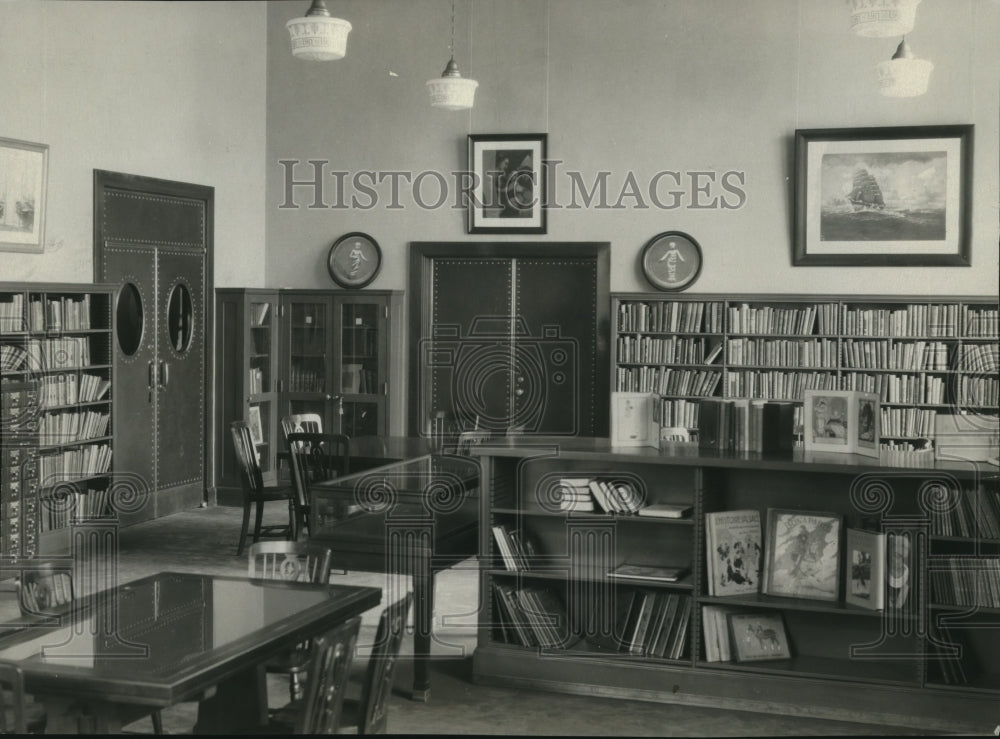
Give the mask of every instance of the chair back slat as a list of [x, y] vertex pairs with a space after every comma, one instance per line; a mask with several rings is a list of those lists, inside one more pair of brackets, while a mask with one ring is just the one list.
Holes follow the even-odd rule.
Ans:
[[240, 470], [241, 485], [248, 496], [255, 498], [264, 488], [262, 474], [248, 423], [244, 421], [236, 421], [231, 424], [231, 432], [237, 460]]
[[248, 559], [248, 574], [249, 578], [280, 580], [324, 584], [328, 582], [332, 556], [331, 549], [307, 542], [271, 541], [254, 543], [249, 550]]
[[286, 440], [288, 435], [292, 433], [323, 433], [322, 420], [320, 415], [316, 413], [299, 413], [284, 416], [281, 420], [282, 433]]
[[344, 697], [357, 640], [361, 619], [356, 617], [312, 640], [308, 675], [302, 707], [297, 716], [294, 730], [296, 734], [335, 734], [339, 727]]
[[413, 597], [412, 592], [385, 609], [381, 616], [374, 646], [366, 670], [359, 707], [358, 734], [370, 734], [385, 733], [387, 722], [387, 708], [392, 689], [395, 671]]

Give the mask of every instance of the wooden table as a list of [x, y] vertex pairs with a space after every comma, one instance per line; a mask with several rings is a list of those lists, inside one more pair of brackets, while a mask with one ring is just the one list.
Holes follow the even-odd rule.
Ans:
[[246, 733], [267, 718], [266, 685], [261, 664], [281, 651], [379, 605], [382, 596], [379, 588], [335, 585], [321, 586], [218, 576], [165, 572], [128, 583], [77, 601], [69, 611], [47, 621], [0, 632], [0, 659], [15, 661], [24, 671], [26, 691], [45, 702], [48, 718], [47, 732], [68, 733], [79, 731], [113, 732], [152, 711], [185, 701], [200, 701], [195, 733]]
[[[424, 455], [420, 457], [311, 485], [311, 539], [332, 548], [332, 568], [412, 575], [413, 580], [415, 621], [413, 699], [427, 701], [430, 688], [428, 666], [432, 636], [434, 578], [436, 573], [477, 554], [479, 465], [475, 460], [465, 457]], [[386, 600], [391, 601], [399, 596], [389, 595]]]

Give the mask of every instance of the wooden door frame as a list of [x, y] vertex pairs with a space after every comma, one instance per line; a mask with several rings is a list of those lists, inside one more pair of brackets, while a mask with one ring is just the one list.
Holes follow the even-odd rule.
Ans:
[[[207, 400], [204, 412], [204, 440], [203, 499], [208, 496], [210, 489], [214, 489], [215, 468], [213, 425], [215, 399], [212, 382], [215, 367], [214, 346], [214, 187], [117, 172], [95, 169], [93, 175], [93, 280], [98, 283], [104, 252], [105, 235], [103, 219], [99, 217], [102, 193], [107, 190], [115, 190], [192, 199], [205, 202], [204, 242], [205, 246], [204, 283], [204, 322], [203, 333], [205, 364], [205, 371], [203, 379], [203, 397]], [[117, 289], [114, 296], [117, 301]]]
[[[412, 372], [420, 372], [420, 342], [431, 322], [432, 269], [431, 265], [434, 258], [536, 258], [549, 259], [572, 258], [595, 258], [597, 271], [597, 287], [596, 302], [598, 317], [596, 339], [599, 352], [603, 349], [608, 359], [606, 371], [598, 375], [598, 392], [604, 391], [610, 405], [610, 379], [611, 365], [610, 342], [610, 242], [410, 242], [408, 299], [409, 363]], [[425, 378], [421, 376], [409, 395], [407, 407], [407, 433], [411, 436], [419, 436], [425, 433], [418, 418], [420, 398]]]

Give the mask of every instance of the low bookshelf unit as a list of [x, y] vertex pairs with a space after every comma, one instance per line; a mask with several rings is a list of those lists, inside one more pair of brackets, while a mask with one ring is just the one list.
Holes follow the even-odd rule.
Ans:
[[[781, 454], [710, 452], [691, 444], [664, 444], [661, 448], [615, 447], [606, 439], [498, 439], [471, 450], [481, 463], [480, 616], [473, 672], [476, 682], [555, 691], [774, 712], [938, 730], [992, 731], [1000, 720], [1000, 494], [997, 467], [986, 462], [930, 461], [922, 467], [857, 455], [797, 450]], [[613, 513], [603, 504], [614, 491], [633, 505]], [[891, 542], [876, 553], [855, 552], [859, 541], [880, 543]], [[582, 492], [593, 489], [593, 504]]]

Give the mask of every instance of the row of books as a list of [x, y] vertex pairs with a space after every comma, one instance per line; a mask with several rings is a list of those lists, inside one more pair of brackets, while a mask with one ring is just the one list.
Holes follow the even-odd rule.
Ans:
[[970, 345], [966, 344], [961, 347], [960, 362], [960, 369], [969, 372], [990, 372], [995, 373], [1000, 371], [1000, 345], [993, 344]]
[[108, 488], [90, 488], [85, 491], [76, 491], [70, 494], [71, 500], [61, 500], [56, 503], [42, 505], [39, 520], [40, 531], [46, 531], [62, 529], [68, 527], [73, 520], [84, 518], [88, 519], [106, 516], [108, 512], [109, 492]]
[[932, 337], [957, 336], [957, 327], [959, 323], [959, 306], [955, 304], [938, 305], [934, 304], [911, 304], [904, 307], [891, 309], [879, 308], [862, 308], [844, 305], [842, 312], [842, 333], [866, 336]]
[[264, 392], [264, 369], [257, 367], [251, 367], [249, 371], [248, 393], [252, 395], [257, 395]]
[[668, 363], [691, 364], [712, 364], [722, 354], [722, 343], [718, 342], [713, 346], [704, 338], [633, 336], [619, 336], [617, 346], [618, 363]]
[[378, 331], [370, 326], [351, 326], [344, 326], [342, 334], [342, 353], [347, 356], [366, 357], [371, 357], [376, 355], [378, 351]]
[[953, 505], [937, 512], [931, 517], [931, 535], [991, 539], [1000, 541], [1000, 493], [986, 490], [981, 486], [974, 489], [965, 489], [958, 491]]
[[44, 301], [40, 298], [29, 300], [29, 325], [31, 331], [56, 330], [82, 330], [91, 328], [90, 317], [90, 294], [85, 294], [76, 298], [67, 296], [56, 298], [48, 298]]
[[69, 405], [80, 403], [95, 402], [102, 399], [108, 392], [110, 388], [110, 381], [100, 376], [86, 373], [63, 373], [55, 375], [48, 375], [41, 378], [39, 394], [41, 408]]
[[270, 307], [270, 302], [251, 303], [249, 313], [250, 323], [251, 327], [262, 327], [267, 325]]
[[712, 398], [699, 399], [698, 443], [701, 449], [720, 451], [747, 451], [776, 454], [793, 450], [796, 415], [796, 407], [793, 403], [760, 400], [738, 399], [728, 400]]
[[39, 474], [42, 487], [49, 487], [60, 482], [104, 474], [110, 467], [112, 452], [110, 444], [90, 444], [77, 449], [72, 449], [52, 454], [44, 454], [39, 457]]
[[841, 389], [879, 394], [881, 402], [916, 404], [943, 404], [946, 386], [945, 378], [931, 375], [898, 375], [881, 373], [876, 375], [852, 372], [841, 375]]
[[13, 345], [4, 345], [0, 347], [0, 370], [12, 372], [21, 370], [25, 368], [26, 353], [21, 347]]
[[918, 371], [923, 370], [949, 370], [948, 347], [944, 342], [933, 341], [896, 342], [891, 345], [886, 341], [865, 341], [849, 339], [844, 341], [842, 356], [845, 367], [864, 369], [897, 369]]
[[972, 651], [962, 639], [956, 637], [959, 632], [953, 631], [944, 623], [938, 623], [933, 628], [931, 635], [927, 642], [931, 650], [931, 655], [940, 672], [941, 681], [949, 685], [963, 685], [968, 684], [970, 678], [978, 672], [978, 666], [973, 662]]
[[326, 384], [324, 369], [314, 369], [305, 365], [299, 360], [293, 360], [290, 367], [290, 375], [288, 381], [288, 392], [324, 392]]
[[24, 316], [23, 294], [15, 293], [9, 295], [7, 300], [0, 300], [0, 333], [8, 333], [21, 332], [25, 331]]
[[110, 414], [106, 412], [93, 411], [89, 411], [49, 413], [42, 414], [39, 425], [39, 443], [43, 445], [65, 444], [105, 436], [107, 432], [110, 419]]
[[795, 307], [756, 306], [744, 303], [729, 308], [729, 331], [735, 333], [772, 334], [787, 335], [810, 335], [817, 332], [817, 316], [821, 317], [818, 334], [828, 335], [836, 332], [836, 308], [835, 304], [806, 305]]
[[550, 588], [526, 586], [518, 587], [505, 583], [494, 581], [493, 586], [496, 607], [495, 612], [498, 618], [501, 633], [506, 642], [527, 647], [556, 648], [565, 648], [580, 640], [570, 632], [565, 606]]
[[683, 659], [687, 654], [688, 631], [692, 613], [692, 599], [690, 595], [663, 591], [621, 589], [617, 592], [616, 613], [613, 636], [593, 639], [595, 646], [626, 652], [632, 655], [676, 660]]
[[640, 367], [618, 367], [616, 371], [616, 391], [655, 393], [664, 395], [710, 396], [717, 390], [723, 372], [714, 370], [700, 370], [678, 369], [666, 367], [642, 366]]
[[729, 606], [711, 605], [703, 605], [701, 609], [705, 651], [704, 657], [707, 662], [730, 662], [733, 656], [730, 644], [730, 634], [728, 624], [728, 614], [737, 613], [741, 610]]
[[881, 411], [881, 433], [883, 437], [889, 436], [906, 437], [933, 437], [935, 430], [935, 421], [937, 413], [934, 409], [927, 409], [908, 407], [897, 407], [893, 408], [883, 407]]
[[727, 395], [731, 397], [783, 400], [802, 400], [806, 389], [837, 389], [838, 385], [837, 377], [834, 373], [822, 372], [788, 372], [777, 370], [745, 370], [727, 372], [725, 385]]
[[932, 596], [935, 602], [942, 605], [975, 606], [993, 608], [1000, 608], [1000, 558], [952, 556], [939, 559], [935, 562], [945, 569], [931, 569], [929, 573]]
[[701, 403], [697, 400], [661, 398], [658, 414], [659, 421], [662, 427], [670, 427], [690, 429], [696, 429], [698, 425], [698, 416]]
[[964, 318], [963, 323], [965, 337], [996, 338], [1000, 333], [1000, 312], [996, 309], [963, 306]]
[[30, 339], [25, 342], [25, 350], [27, 354], [27, 365], [29, 369], [46, 370], [52, 369], [73, 368], [90, 366], [91, 362], [89, 340], [84, 337], [61, 337], [46, 339]]
[[505, 567], [508, 571], [525, 571], [529, 569], [531, 560], [536, 554], [532, 543], [527, 539], [523, 539], [520, 531], [516, 529], [511, 529], [502, 524], [497, 524], [490, 527]]
[[762, 340], [745, 338], [736, 338], [727, 340], [727, 362], [731, 365], [775, 365], [791, 367], [808, 367], [836, 368], [837, 345], [835, 340], [823, 339], [780, 340], [774, 339]]
[[687, 503], [649, 503], [643, 491], [639, 490], [631, 481], [606, 478], [561, 478], [557, 489], [560, 500], [560, 509], [568, 511], [600, 511], [605, 513], [631, 515], [636, 514], [645, 516], [665, 518], [682, 518], [690, 513], [691, 505]]
[[958, 376], [956, 399], [960, 406], [997, 406], [1000, 402], [1000, 381], [995, 378]]
[[619, 307], [618, 328], [624, 332], [698, 332], [719, 333], [723, 332], [723, 303], [715, 302], [685, 301], [681, 302], [655, 301], [650, 303], [640, 302], [622, 302]]

